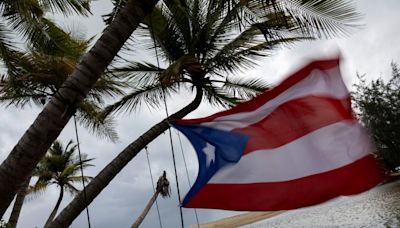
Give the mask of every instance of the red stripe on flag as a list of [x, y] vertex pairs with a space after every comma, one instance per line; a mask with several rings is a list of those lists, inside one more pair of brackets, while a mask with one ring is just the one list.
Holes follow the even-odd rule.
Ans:
[[[202, 118], [186, 120], [176, 120], [176, 123], [181, 124], [195, 124], [203, 122], [208, 122], [213, 120], [219, 117], [236, 113], [252, 111], [263, 105], [270, 100], [276, 97], [286, 90], [307, 77], [314, 69], [327, 70], [339, 66], [339, 59], [333, 59], [335, 60], [317, 61], [313, 62], [308, 65], [297, 72], [291, 75], [278, 85], [270, 90], [266, 91], [254, 98], [246, 102], [241, 103], [234, 107], [228, 110], [220, 112], [210, 116]], [[340, 73], [336, 76], [340, 78]]]
[[290, 142], [320, 128], [343, 120], [353, 119], [351, 108], [351, 103], [350, 98], [339, 100], [331, 98], [321, 97], [309, 96], [298, 99], [289, 101], [281, 105], [265, 118], [257, 123], [250, 125], [245, 128], [235, 129], [232, 131], [242, 133], [251, 137], [245, 149], [244, 154], [261, 149], [269, 149], [278, 147]]
[[359, 193], [365, 191], [381, 182], [383, 178], [383, 172], [378, 172], [379, 168], [375, 160], [371, 154], [346, 166], [330, 171], [298, 179], [285, 182], [246, 184], [207, 184], [183, 207], [192, 208], [210, 208], [232, 210], [263, 211], [268, 210], [284, 210], [293, 209], [320, 203], [341, 195], [350, 195]]

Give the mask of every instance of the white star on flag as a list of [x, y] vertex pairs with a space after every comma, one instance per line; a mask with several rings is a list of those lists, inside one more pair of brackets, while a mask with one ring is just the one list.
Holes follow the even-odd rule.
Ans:
[[208, 143], [206, 143], [206, 147], [203, 148], [203, 152], [205, 153], [206, 157], [206, 167], [208, 168], [210, 166], [211, 162], [215, 160], [215, 147]]

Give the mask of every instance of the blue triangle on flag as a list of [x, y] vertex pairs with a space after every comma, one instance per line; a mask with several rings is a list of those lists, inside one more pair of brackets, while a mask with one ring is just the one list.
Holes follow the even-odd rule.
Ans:
[[175, 123], [172, 123], [173, 126], [184, 134], [189, 140], [195, 149], [199, 163], [199, 171], [198, 176], [194, 184], [184, 199], [182, 205], [185, 206], [192, 196], [194, 196], [212, 177], [216, 172], [224, 166], [230, 163], [235, 163], [239, 161], [242, 156], [247, 143], [249, 139], [249, 136], [235, 132], [221, 130], [199, 125], [183, 125]]

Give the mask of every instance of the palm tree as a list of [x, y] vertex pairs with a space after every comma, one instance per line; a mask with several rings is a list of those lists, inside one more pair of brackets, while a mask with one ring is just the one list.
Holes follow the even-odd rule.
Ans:
[[130, 227], [135, 228], [139, 227], [148, 213], [152, 206], [160, 193], [163, 198], [170, 197], [170, 188], [168, 179], [166, 177], [166, 172], [164, 171], [162, 176], [160, 176], [157, 182], [156, 190], [141, 214], [134, 223], [134, 224]]
[[[30, 1], [10, 0], [0, 1], [0, 18], [2, 22], [0, 24], [0, 59], [7, 68], [7, 74], [0, 77], [0, 95], [12, 87], [17, 87], [21, 79], [21, 65], [22, 49], [16, 46], [15, 37], [20, 36], [17, 38], [24, 42], [30, 43], [30, 49], [51, 50], [62, 50], [65, 54], [70, 55], [76, 52], [75, 42], [71, 39], [69, 34], [60, 29], [54, 22], [43, 16], [48, 13], [61, 13], [67, 16], [74, 14], [86, 16], [90, 14], [89, 4], [91, 0], [67, 0], [62, 2], [51, 0], [40, 1], [36, 0]], [[8, 226], [15, 227], [17, 223], [26, 192], [25, 190], [30, 180], [26, 180], [21, 187], [17, 195], [15, 203], [9, 221]], [[21, 90], [15, 90], [14, 93], [20, 96]], [[1, 101], [4, 102], [3, 95]], [[86, 117], [84, 121], [88, 122]]]
[[[28, 189], [28, 193], [35, 193], [44, 191], [49, 186], [55, 184], [60, 190], [59, 196], [54, 208], [50, 214], [45, 224], [45, 226], [54, 219], [64, 195], [64, 191], [67, 191], [74, 195], [80, 191], [72, 184], [82, 181], [82, 176], [77, 175], [81, 168], [92, 166], [92, 165], [88, 163], [94, 159], [87, 159], [87, 155], [83, 154], [81, 163], [78, 156], [75, 156], [76, 146], [70, 140], [64, 149], [61, 142], [56, 140], [46, 155], [38, 164], [34, 172], [33, 176], [38, 178], [35, 184]], [[87, 182], [92, 178], [84, 175], [83, 180]]]
[[[55, 96], [45, 107], [30, 127], [21, 138], [6, 159], [0, 166], [0, 183], [8, 183], [0, 185], [0, 214], [2, 216], [19, 188], [30, 175], [36, 165], [44, 155], [46, 151], [57, 137], [75, 111], [74, 109], [82, 100], [130, 36], [143, 20], [152, 10], [158, 0], [127, 0], [123, 7], [113, 16], [110, 24], [90, 51], [84, 56], [71, 75], [63, 84]], [[325, 0], [301, 1], [299, 9], [301, 13], [306, 11], [310, 17], [300, 17], [299, 20], [316, 22], [314, 23], [305, 23], [305, 30], [314, 31], [326, 30], [335, 33], [347, 27], [348, 23], [340, 23], [354, 17], [354, 9], [348, 5], [348, 1], [344, 0], [329, 1]], [[200, 92], [193, 103], [171, 118], [182, 118], [183, 114], [197, 105], [201, 100]], [[139, 140], [135, 145], [142, 147], [151, 140]], [[163, 121], [161, 126], [157, 125], [150, 130], [161, 127], [166, 128]], [[289, 10], [285, 16], [294, 17]], [[322, 7], [327, 5], [320, 2], [330, 2], [329, 7]], [[151, 138], [158, 134], [145, 134]], [[254, 0], [253, 2], [271, 2], [269, 1]], [[334, 22], [338, 22], [339, 27], [333, 26]], [[66, 223], [75, 216], [75, 211]], [[274, 2], [283, 3], [288, 2], [283, 0]], [[320, 5], [319, 12], [314, 9]], [[317, 24], [316, 28], [313, 24]]]
[[[62, 48], [54, 47], [49, 50], [41, 47], [31, 47], [26, 53], [18, 52], [14, 52], [15, 59], [13, 64], [16, 68], [14, 71], [15, 75], [6, 74], [2, 76], [0, 87], [0, 102], [9, 105], [20, 107], [33, 103], [42, 106], [48, 98], [52, 97], [71, 72], [90, 43], [90, 39], [86, 40], [79, 37], [74, 37], [69, 33], [70, 37], [63, 45], [64, 47], [69, 46], [69, 50], [66, 54]], [[123, 95], [122, 88], [126, 85], [115, 77], [111, 77], [104, 75], [95, 85], [94, 89], [90, 91], [87, 98], [81, 102], [78, 108], [76, 118], [85, 128], [100, 136], [106, 137], [114, 142], [117, 138], [117, 135], [113, 128], [113, 118], [100, 119], [98, 115], [100, 110], [99, 105], [104, 102], [104, 98], [108, 96]], [[17, 194], [16, 200], [8, 224], [12, 227], [16, 227], [21, 209], [26, 194], [25, 191], [30, 180], [27, 180]]]
[[[75, 109], [83, 100], [120, 49], [146, 15], [150, 13], [157, 1], [158, 0], [129, 0], [126, 5], [119, 13], [103, 33], [103, 34], [89, 52], [83, 56], [70, 75], [53, 97], [46, 105], [43, 110], [29, 128], [23, 135], [7, 157], [0, 166], [0, 199], [0, 217], [2, 217], [5, 211], [22, 185], [31, 175], [36, 166], [53, 142], [58, 136], [69, 120], [75, 112]], [[59, 2], [54, 0], [47, 0], [41, 2]], [[79, 2], [74, 0], [70, 2]]]
[[[86, 202], [82, 193], [78, 195], [71, 202], [48, 227], [60, 227], [68, 226], [81, 212], [110, 182], [136, 154], [159, 135], [169, 128], [169, 122], [183, 117], [197, 108], [203, 99], [213, 104], [228, 106], [249, 98], [266, 88], [266, 84], [256, 79], [239, 79], [230, 77], [230, 73], [236, 73], [243, 69], [254, 67], [257, 57], [264, 57], [269, 55], [274, 48], [311, 37], [302, 34], [303, 29], [290, 19], [289, 15], [272, 10], [270, 14], [266, 16], [267, 20], [254, 25], [252, 20], [244, 21], [237, 17], [248, 8], [239, 2], [231, 6], [229, 11], [222, 0], [219, 5], [213, 5], [206, 1], [181, 1], [160, 3], [146, 19], [143, 26], [138, 32], [140, 43], [149, 42], [147, 46], [156, 44], [157, 53], [168, 66], [167, 68], [146, 62], [135, 62], [125, 67], [113, 69], [113, 74], [126, 76], [132, 83], [133, 91], [114, 104], [106, 108], [105, 115], [120, 110], [132, 110], [144, 103], [153, 106], [159, 106], [164, 96], [169, 97], [175, 95], [182, 89], [186, 89], [195, 93], [193, 101], [181, 110], [158, 123], [130, 144], [89, 183], [86, 189]], [[266, 36], [262, 32], [259, 25], [265, 26], [269, 24], [271, 32]]]

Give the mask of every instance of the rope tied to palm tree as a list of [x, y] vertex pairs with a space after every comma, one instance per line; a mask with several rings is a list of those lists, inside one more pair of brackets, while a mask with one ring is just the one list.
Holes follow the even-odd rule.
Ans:
[[[151, 14], [150, 13], [149, 17], [151, 29], [150, 30], [154, 45], [155, 54], [157, 63], [157, 65], [160, 77], [160, 80], [162, 88], [162, 96], [164, 104], [166, 115], [166, 119], [167, 121], [170, 126], [169, 113], [166, 100], [166, 96], [165, 87], [162, 82], [160, 67], [160, 66], [155, 38], [151, 16]], [[180, 206], [182, 202], [181, 197], [178, 178], [177, 170], [176, 165], [175, 153], [173, 144], [171, 128], [170, 127], [168, 128], [172, 157], [173, 162], [175, 177], [177, 190], [179, 203], [179, 207], [181, 223], [181, 227], [184, 228], [184, 223], [182, 207]], [[165, 175], [165, 170], [164, 173]]]
[[[77, 123], [75, 114], [73, 114], [74, 122], [75, 132], [77, 143], [78, 155], [79, 159], [80, 167], [82, 182], [84, 197], [85, 204], [88, 205], [87, 202], [87, 197], [85, 183], [83, 167], [82, 155], [81, 154], [79, 137], [78, 132]], [[87, 205], [86, 207], [86, 211], [88, 226], [88, 228], [91, 228], [91, 222], [90, 218], [89, 209]]]

